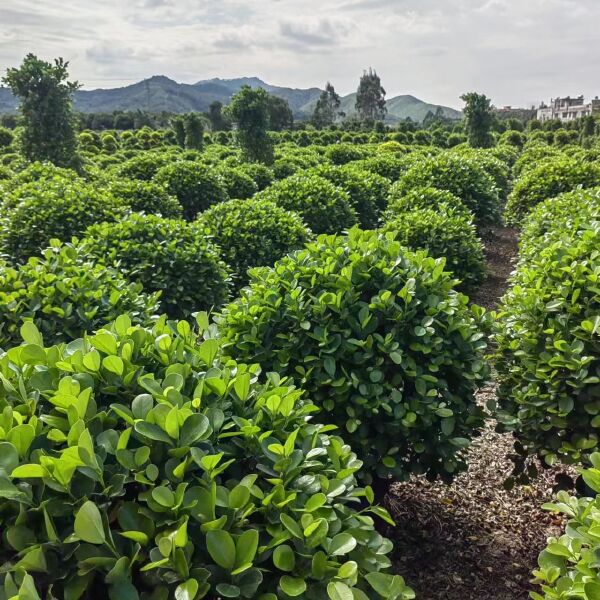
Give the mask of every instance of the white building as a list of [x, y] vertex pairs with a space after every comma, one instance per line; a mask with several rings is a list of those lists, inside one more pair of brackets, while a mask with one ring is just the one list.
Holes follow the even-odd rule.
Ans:
[[568, 97], [552, 99], [549, 105], [542, 103], [537, 111], [537, 119], [541, 121], [545, 121], [557, 119], [561, 121], [570, 121], [594, 114], [600, 113], [600, 100], [597, 95], [590, 103], [585, 103], [583, 95], [576, 98]]

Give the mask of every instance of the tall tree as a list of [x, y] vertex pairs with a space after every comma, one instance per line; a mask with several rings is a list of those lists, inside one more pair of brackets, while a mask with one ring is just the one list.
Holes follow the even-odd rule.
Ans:
[[293, 125], [293, 113], [287, 100], [281, 98], [273, 95], [269, 95], [269, 126], [272, 131], [280, 131], [291, 128]]
[[184, 119], [182, 115], [176, 115], [170, 120], [171, 127], [174, 133], [176, 142], [181, 148], [185, 148], [185, 139], [186, 135], [185, 128]]
[[260, 88], [253, 89], [246, 85], [241, 88], [232, 98], [230, 104], [226, 107], [226, 112], [237, 125], [236, 135], [238, 142], [248, 160], [269, 164], [273, 162], [274, 154], [272, 141], [268, 134], [269, 124], [269, 95], [264, 89]]
[[192, 112], [184, 115], [185, 146], [187, 149], [202, 150], [204, 134], [204, 122], [202, 116], [198, 113]]
[[369, 71], [364, 71], [361, 77], [357, 91], [355, 107], [360, 119], [364, 121], [372, 121], [383, 120], [387, 111], [385, 97], [386, 93], [381, 84], [380, 78], [376, 72], [370, 68]]
[[469, 145], [476, 148], [487, 148], [493, 145], [493, 139], [491, 132], [494, 119], [490, 99], [484, 95], [472, 92], [461, 95], [461, 99], [466, 103], [463, 112], [465, 120], [465, 128]]
[[321, 92], [313, 113], [312, 120], [314, 126], [320, 129], [333, 125], [338, 116], [344, 116], [340, 109], [341, 101], [340, 97], [336, 92], [334, 86], [329, 82], [327, 82], [325, 89]]
[[55, 59], [53, 64], [39, 59], [34, 54], [28, 54], [19, 68], [9, 68], [2, 81], [9, 87], [13, 94], [20, 99], [20, 111], [23, 128], [19, 138], [21, 151], [27, 160], [48, 160], [59, 166], [77, 166], [78, 162], [76, 129], [72, 106], [72, 94], [80, 85], [76, 82], [68, 80], [68, 63], [61, 58]]
[[213, 132], [220, 131], [226, 131], [231, 129], [231, 124], [223, 112], [223, 104], [220, 102], [215, 100], [209, 105], [209, 109], [207, 115]]

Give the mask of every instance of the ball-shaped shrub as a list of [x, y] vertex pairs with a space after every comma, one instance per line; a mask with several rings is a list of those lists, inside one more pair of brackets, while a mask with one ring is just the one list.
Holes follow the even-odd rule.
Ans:
[[163, 311], [172, 316], [187, 316], [195, 311], [221, 306], [227, 299], [229, 291], [229, 270], [221, 260], [219, 250], [197, 224], [174, 219], [166, 219], [153, 215], [133, 214], [117, 223], [102, 223], [88, 229], [85, 242], [91, 254], [106, 264], [114, 264], [131, 280], [141, 283], [146, 292], [161, 292], [161, 306]]
[[274, 175], [272, 169], [260, 163], [242, 163], [237, 168], [252, 178], [259, 192], [269, 186], [274, 181]]
[[219, 318], [226, 351], [294, 379], [323, 410], [319, 417], [337, 426], [366, 465], [364, 477], [407, 478], [412, 472], [448, 479], [466, 467], [464, 450], [484, 419], [481, 411], [473, 395], [486, 378], [488, 368], [482, 357], [486, 344], [478, 328], [482, 309], [468, 307], [468, 298], [454, 291], [454, 278], [444, 270], [442, 261], [403, 249], [400, 244], [374, 231], [365, 232], [355, 228], [347, 236], [324, 236], [278, 262], [273, 269], [256, 269], [240, 298], [226, 308]]
[[[28, 329], [24, 345], [12, 349], [2, 357], [2, 426], [6, 436], [0, 443], [1, 516], [2, 520], [0, 593], [7, 597], [88, 597], [113, 598], [239, 598], [271, 600], [298, 597], [319, 599], [351, 597], [360, 600], [415, 598], [400, 576], [389, 575], [391, 543], [374, 530], [372, 514], [389, 518], [385, 510], [371, 504], [373, 491], [358, 487], [355, 475], [361, 465], [348, 445], [309, 419], [315, 408], [295, 389], [275, 376], [259, 378], [257, 367], [221, 360], [216, 340], [199, 337], [185, 321], [166, 324], [162, 318], [151, 331], [135, 325], [124, 314], [110, 327], [68, 345], [44, 347], [37, 331]], [[356, 498], [366, 498], [364, 513], [356, 511]]]
[[115, 180], [110, 182], [109, 189], [115, 199], [127, 207], [132, 211], [137, 212], [143, 212], [147, 214], [154, 214], [168, 218], [180, 218], [182, 215], [182, 208], [176, 198], [168, 193], [163, 187], [156, 183], [149, 181], [130, 179], [132, 180]]
[[22, 261], [37, 254], [49, 244], [50, 240], [55, 238], [66, 241], [83, 233], [89, 225], [104, 221], [113, 221], [121, 217], [124, 210], [112, 195], [89, 184], [84, 180], [69, 173], [65, 176], [55, 176], [50, 179], [44, 178], [18, 187], [4, 197], [0, 222], [0, 242], [3, 252], [15, 261]]
[[531, 600], [555, 600], [561, 598], [576, 598], [584, 600], [593, 600], [600, 592], [600, 569], [596, 558], [600, 552], [600, 545], [597, 532], [600, 527], [600, 453], [590, 455], [593, 466], [582, 471], [582, 477], [594, 496], [579, 497], [571, 496], [565, 491], [560, 491], [557, 495], [556, 502], [544, 504], [543, 508], [554, 513], [560, 513], [568, 517], [564, 534], [559, 537], [552, 537], [548, 539], [547, 545], [538, 558], [538, 569], [534, 570], [535, 583], [541, 586], [541, 593], [531, 592]]
[[484, 251], [471, 217], [466, 217], [439, 209], [423, 208], [399, 214], [384, 224], [381, 231], [412, 250], [427, 250], [428, 254], [436, 258], [444, 257], [446, 261], [445, 268], [462, 282], [457, 288], [465, 292], [473, 292], [482, 282], [486, 276]]
[[41, 257], [31, 257], [28, 262], [15, 268], [0, 261], [0, 347], [6, 349], [21, 342], [20, 329], [25, 321], [32, 321], [42, 334], [46, 343], [51, 344], [76, 339], [86, 332], [110, 322], [126, 311], [135, 323], [148, 324], [152, 315], [157, 313], [159, 306], [157, 296], [144, 294], [140, 284], [129, 282], [114, 268], [95, 263], [81, 244], [63, 244], [53, 239], [50, 247], [44, 250]]
[[600, 420], [600, 348], [598, 342], [600, 327], [600, 290], [598, 283], [600, 268], [600, 222], [594, 222], [587, 228], [561, 238], [528, 258], [519, 265], [509, 290], [504, 297], [495, 324], [495, 360], [499, 383], [498, 391], [499, 407], [497, 418], [503, 429], [515, 432], [518, 452], [524, 456], [539, 454], [549, 465], [558, 460], [566, 462], [579, 461], [598, 446]]
[[391, 183], [386, 178], [351, 164], [348, 164], [340, 167], [323, 165], [314, 169], [314, 173], [328, 180], [343, 190], [348, 194], [351, 204], [358, 216], [359, 222], [362, 228], [367, 229], [377, 228], [380, 216], [387, 204], [387, 198]]
[[536, 168], [543, 161], [548, 158], [556, 158], [564, 155], [561, 151], [546, 144], [536, 144], [533, 145], [527, 144], [524, 150], [514, 164], [513, 169], [513, 176], [516, 180], [527, 171]]
[[587, 188], [600, 185], [600, 165], [593, 163], [587, 163], [561, 156], [557, 158], [544, 160], [535, 168], [528, 171], [517, 180], [507, 202], [506, 213], [506, 222], [512, 225], [519, 225], [530, 210], [539, 203], [549, 198], [553, 198], [561, 193], [571, 191], [578, 187]]
[[149, 181], [155, 176], [159, 169], [171, 163], [175, 158], [167, 153], [155, 152], [141, 152], [126, 161], [116, 170], [116, 174], [120, 177], [126, 179], [137, 179]]
[[226, 190], [228, 196], [233, 199], [246, 199], [251, 197], [258, 191], [258, 187], [252, 177], [239, 168], [221, 167], [217, 171]]
[[366, 158], [369, 154], [368, 149], [352, 144], [340, 143], [331, 145], [326, 148], [325, 155], [332, 164], [341, 165], [354, 161]]
[[362, 160], [356, 161], [352, 164], [365, 170], [370, 171], [386, 178], [393, 182], [397, 181], [400, 177], [415, 160], [411, 155], [401, 155], [393, 153], [386, 153], [382, 152]]
[[429, 209], [446, 213], [450, 213], [468, 220], [473, 218], [473, 214], [458, 197], [446, 190], [441, 190], [433, 187], [415, 188], [405, 192], [403, 188], [396, 183], [391, 186], [388, 198], [388, 207], [383, 216], [383, 221], [388, 221], [404, 213], [422, 209]]
[[209, 206], [229, 199], [224, 183], [215, 170], [201, 163], [190, 161], [176, 161], [159, 169], [154, 179], [158, 183], [164, 186], [169, 193], [176, 197], [183, 208], [185, 218], [191, 220], [200, 212], [206, 210]]
[[385, 153], [390, 152], [398, 154], [406, 154], [410, 152], [410, 147], [404, 144], [394, 140], [391, 140], [378, 145], [377, 150], [379, 152], [383, 152]]
[[247, 201], [239, 200], [232, 200], [213, 206], [198, 218], [222, 251], [224, 260], [235, 271], [235, 282], [238, 287], [248, 282], [247, 270], [259, 266], [271, 266], [278, 260], [290, 252], [302, 247], [311, 237], [311, 233], [297, 213], [286, 210], [268, 200], [252, 199]]
[[300, 174], [278, 181], [255, 196], [256, 198], [270, 200], [285, 209], [297, 212], [306, 224], [315, 234], [339, 232], [354, 225], [357, 221], [356, 211], [352, 208], [348, 194], [324, 178], [314, 175], [309, 175]]
[[417, 161], [400, 179], [398, 184], [401, 191], [407, 192], [414, 188], [431, 187], [449, 191], [459, 198], [475, 215], [476, 222], [480, 225], [490, 225], [500, 222], [500, 208], [498, 192], [493, 180], [486, 172], [484, 168], [478, 165], [472, 160], [460, 156], [452, 152], [445, 152], [437, 156]]

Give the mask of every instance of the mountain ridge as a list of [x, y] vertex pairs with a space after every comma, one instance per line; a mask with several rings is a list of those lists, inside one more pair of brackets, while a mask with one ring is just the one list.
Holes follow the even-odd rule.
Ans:
[[[206, 111], [213, 101], [219, 101], [226, 105], [232, 96], [244, 85], [263, 88], [269, 93], [284, 99], [288, 102], [296, 118], [303, 119], [310, 117], [321, 91], [319, 87], [303, 88], [294, 88], [271, 85], [256, 77], [242, 77], [229, 79], [215, 78], [200, 80], [192, 84], [180, 83], [164, 75], [155, 75], [138, 82], [118, 88], [100, 88], [89, 90], [77, 90], [74, 94], [74, 107], [76, 111], [87, 113], [142, 110], [153, 113], [167, 112], [178, 113], [193, 111]], [[392, 123], [408, 118], [421, 122], [429, 111], [435, 113], [439, 105], [446, 117], [457, 119], [461, 117], [461, 112], [449, 107], [425, 102], [411, 95], [400, 95], [387, 99], [388, 113], [385, 120]], [[0, 113], [16, 112], [18, 103], [7, 88], [0, 86]], [[353, 114], [356, 93], [352, 93], [342, 97], [341, 109], [348, 115]]]

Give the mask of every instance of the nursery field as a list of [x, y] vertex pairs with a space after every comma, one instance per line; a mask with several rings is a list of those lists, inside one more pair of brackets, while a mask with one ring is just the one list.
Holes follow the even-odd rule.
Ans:
[[598, 600], [600, 593], [600, 457], [597, 450], [600, 421], [600, 142], [595, 132], [534, 126], [493, 132], [485, 149], [468, 142], [462, 124], [417, 131], [317, 129], [270, 131], [254, 151], [243, 130], [200, 133], [195, 140], [181, 123], [168, 130], [79, 131], [73, 161], [34, 161], [20, 150], [25, 134], [0, 128], [0, 599], [166, 599], [447, 600]]

